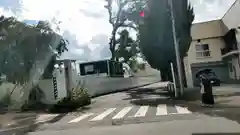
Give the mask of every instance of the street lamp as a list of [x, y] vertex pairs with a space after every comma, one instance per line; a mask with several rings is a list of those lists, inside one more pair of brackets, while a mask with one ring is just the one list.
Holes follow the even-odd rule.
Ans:
[[175, 21], [173, 7], [173, 0], [168, 0], [168, 5], [169, 3], [171, 17], [172, 25], [172, 30], [174, 42], [175, 51], [176, 55], [176, 59], [177, 65], [178, 73], [180, 88], [181, 95], [183, 95], [184, 89], [182, 75], [183, 77], [182, 72], [181, 60], [179, 50], [179, 42], [177, 40], [176, 34]]

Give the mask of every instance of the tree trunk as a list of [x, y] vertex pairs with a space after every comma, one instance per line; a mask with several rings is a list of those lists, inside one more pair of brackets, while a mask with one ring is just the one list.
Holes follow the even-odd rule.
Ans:
[[161, 70], [161, 75], [162, 81], [172, 81], [173, 79], [172, 80], [171, 70], [167, 69], [161, 69], [160, 72]]
[[116, 34], [118, 27], [115, 26], [113, 29], [112, 34], [112, 36], [110, 44], [110, 49], [112, 56], [111, 60], [115, 60], [116, 55], [115, 54], [116, 40]]
[[111, 55], [111, 60], [113, 60], [114, 62], [115, 56], [115, 49], [112, 47], [110, 47], [111, 54], [112, 56]]

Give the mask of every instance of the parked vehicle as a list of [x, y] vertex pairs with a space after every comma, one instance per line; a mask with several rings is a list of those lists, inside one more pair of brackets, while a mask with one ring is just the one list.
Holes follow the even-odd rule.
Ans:
[[[199, 71], [196, 75], [196, 79], [197, 77], [198, 79], [200, 74], [205, 74], [210, 80], [212, 85], [215, 86], [220, 86], [221, 85], [221, 81], [219, 77], [215, 74], [215, 72], [210, 69], [207, 69]], [[200, 85], [200, 81], [199, 79], [197, 85]]]
[[213, 72], [209, 72], [208, 74], [207, 72], [208, 77], [210, 80], [212, 85], [215, 86], [220, 86], [221, 82], [218, 76]]

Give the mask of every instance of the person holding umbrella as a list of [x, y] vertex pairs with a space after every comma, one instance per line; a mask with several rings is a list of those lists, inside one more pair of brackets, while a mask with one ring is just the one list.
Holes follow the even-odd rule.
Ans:
[[210, 80], [208, 78], [207, 74], [203, 73], [202, 72], [199, 76], [200, 80], [201, 90], [201, 94], [202, 106], [207, 107], [213, 107], [214, 103], [215, 103], [213, 94], [212, 90], [212, 86]]

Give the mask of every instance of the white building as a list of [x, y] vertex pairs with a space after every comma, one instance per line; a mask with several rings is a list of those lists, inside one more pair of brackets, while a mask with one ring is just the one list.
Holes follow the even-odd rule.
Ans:
[[184, 58], [185, 71], [188, 87], [193, 87], [197, 82], [195, 74], [199, 71], [205, 69], [211, 69], [215, 72], [217, 76], [219, 76], [222, 82], [236, 81], [240, 80], [240, 68], [239, 45], [239, 29], [236, 28], [240, 26], [240, 18], [236, 16], [240, 13], [240, 0], [237, 0], [232, 6], [222, 19], [212, 21], [193, 24], [191, 31], [191, 34], [193, 39], [188, 52], [188, 56]]

